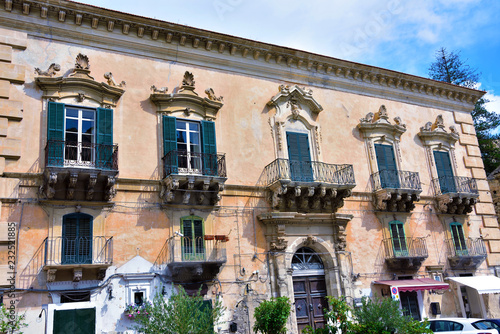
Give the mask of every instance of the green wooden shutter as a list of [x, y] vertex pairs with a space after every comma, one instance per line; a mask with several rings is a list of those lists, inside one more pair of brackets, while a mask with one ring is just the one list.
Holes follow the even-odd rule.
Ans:
[[381, 187], [384, 188], [389, 188], [398, 189], [400, 186], [399, 180], [399, 176], [397, 170], [397, 166], [395, 158], [393, 146], [392, 145], [374, 144], [375, 148], [380, 179]]
[[203, 163], [203, 174], [216, 176], [218, 175], [217, 160], [216, 135], [215, 127], [215, 123], [211, 121], [202, 121], [202, 135]]
[[101, 108], [97, 108], [96, 136], [96, 167], [106, 169], [113, 169], [113, 123], [113, 110], [109, 109]]
[[53, 329], [53, 334], [65, 334], [69, 333], [74, 334], [95, 334], [96, 316], [96, 308], [89, 308], [87, 309], [57, 310], [54, 311]]
[[90, 215], [82, 214], [70, 214], [63, 217], [62, 236], [62, 264], [87, 264], [92, 263], [92, 247], [93, 235], [92, 218]]
[[190, 259], [193, 253], [194, 249], [193, 231], [192, 224], [192, 220], [187, 218], [182, 221], [182, 233], [184, 236], [182, 239], [182, 241], [183, 259], [187, 260]]
[[455, 183], [450, 157], [448, 152], [434, 151], [434, 155], [438, 177], [441, 193], [442, 194], [451, 193], [456, 192], [456, 188]]
[[404, 224], [400, 222], [390, 222], [390, 229], [393, 246], [394, 253], [396, 257], [401, 257], [408, 256], [408, 251], [407, 246], [404, 229]]
[[165, 176], [178, 173], [178, 158], [175, 152], [168, 154], [169, 152], [177, 150], [177, 140], [176, 119], [175, 117], [165, 116], [165, 114], [162, 118], [163, 135], [163, 139], [164, 165]]
[[49, 102], [48, 105], [47, 130], [47, 160], [46, 162], [47, 166], [63, 166], [64, 160], [63, 154], [64, 148], [64, 129], [65, 107], [64, 103]]
[[201, 260], [204, 258], [205, 249], [204, 244], [204, 239], [203, 224], [202, 220], [196, 219], [194, 220], [193, 221], [193, 227], [197, 257]]
[[85, 215], [81, 215], [77, 218], [79, 218], [79, 222], [78, 249], [78, 253], [79, 263], [86, 264], [92, 264], [92, 244], [93, 239], [92, 226], [92, 217]]
[[78, 227], [78, 219], [73, 215], [63, 216], [62, 237], [62, 255], [61, 264], [72, 264], [77, 263], [77, 249]]
[[463, 226], [460, 223], [454, 222], [450, 224], [450, 225], [452, 237], [455, 249], [455, 252], [457, 256], [464, 256], [468, 255], [468, 251], [465, 239], [463, 230]]
[[291, 176], [292, 180], [296, 181], [313, 182], [313, 177], [312, 166], [311, 162], [308, 135], [301, 133], [287, 132], [287, 141]]

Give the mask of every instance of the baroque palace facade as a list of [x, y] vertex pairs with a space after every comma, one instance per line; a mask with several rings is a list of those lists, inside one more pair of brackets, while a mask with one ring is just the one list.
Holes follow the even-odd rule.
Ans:
[[159, 292], [168, 297], [179, 283], [190, 293], [200, 290], [208, 304], [219, 299], [226, 308], [222, 322], [214, 327], [218, 333], [250, 333], [256, 305], [273, 296], [288, 296], [294, 304], [288, 327], [294, 334], [307, 325], [322, 326], [325, 295], [343, 296], [356, 307], [363, 296], [397, 297], [404, 312], [417, 319], [451, 316], [499, 317], [500, 233], [470, 113], [483, 92], [397, 72], [175, 24], [61, 0], [28, 1], [0, 0], [0, 119], [1, 285], [4, 304], [26, 314], [30, 333], [112, 333], [135, 333], [125, 310], [128, 304], [150, 300]]

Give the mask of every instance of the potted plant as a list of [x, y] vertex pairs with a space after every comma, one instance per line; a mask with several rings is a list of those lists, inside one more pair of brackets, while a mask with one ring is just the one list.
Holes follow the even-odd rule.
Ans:
[[212, 235], [204, 235], [204, 240], [214, 240], [214, 237], [216, 236]]

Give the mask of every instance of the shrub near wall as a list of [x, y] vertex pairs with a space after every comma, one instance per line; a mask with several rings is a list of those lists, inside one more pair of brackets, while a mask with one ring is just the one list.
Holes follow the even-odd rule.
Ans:
[[286, 329], [285, 327], [291, 311], [291, 306], [289, 298], [285, 297], [280, 297], [274, 298], [268, 301], [264, 301], [255, 309], [254, 313], [255, 323], [253, 329], [255, 333], [270, 334], [279, 334], [286, 333]]

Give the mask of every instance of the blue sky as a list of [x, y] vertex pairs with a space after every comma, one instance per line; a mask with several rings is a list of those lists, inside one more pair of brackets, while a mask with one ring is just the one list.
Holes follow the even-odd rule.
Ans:
[[187, 1], [157, 0], [81, 0], [80, 2], [148, 17], [289, 47], [426, 77], [436, 50], [443, 47], [451, 51], [460, 51], [463, 60], [481, 73], [480, 89], [488, 91], [487, 97], [493, 101], [486, 106], [491, 111], [500, 112], [500, 1], [496, 0], [312, 0], [305, 1], [291, 0], [191, 0]]

